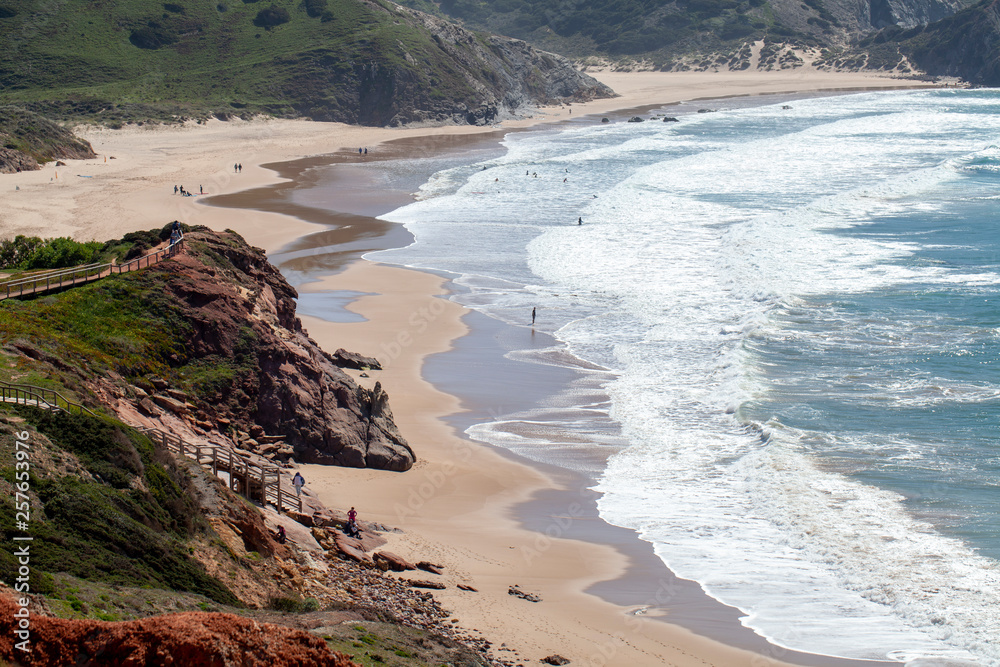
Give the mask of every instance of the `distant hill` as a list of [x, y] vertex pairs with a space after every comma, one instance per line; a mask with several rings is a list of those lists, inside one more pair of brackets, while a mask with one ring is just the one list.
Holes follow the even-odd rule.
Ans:
[[727, 65], [738, 70], [751, 66], [749, 43], [763, 41], [772, 50], [779, 45], [841, 50], [873, 31], [886, 27], [913, 28], [947, 17], [969, 4], [967, 0], [809, 0], [620, 0], [599, 4], [584, 0], [564, 0], [554, 3], [531, 0], [401, 0], [402, 4], [462, 20], [468, 26], [523, 39], [539, 47], [577, 58], [599, 55], [614, 59], [629, 57], [644, 60], [661, 69]]
[[261, 113], [372, 125], [449, 120], [484, 124], [523, 104], [589, 99], [612, 94], [606, 87], [577, 72], [559, 57], [539, 52], [518, 41], [470, 32], [383, 0], [218, 0], [214, 2], [138, 0], [50, 3], [43, 0], [0, 0], [0, 104], [16, 104], [56, 119], [95, 118], [112, 125], [128, 120]]
[[884, 58], [904, 56], [928, 74], [939, 76], [958, 76], [975, 85], [995, 87], [1000, 85], [1000, 10], [997, 0], [985, 0], [973, 6], [927, 26], [917, 26], [906, 30], [896, 27], [883, 30], [862, 40], [857, 46], [857, 50], [879, 54]]

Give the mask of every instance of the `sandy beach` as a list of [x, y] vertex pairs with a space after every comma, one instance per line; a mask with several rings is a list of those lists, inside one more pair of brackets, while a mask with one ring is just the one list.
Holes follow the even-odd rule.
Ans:
[[[648, 607], [616, 605], [585, 591], [593, 585], [626, 576], [634, 557], [625, 549], [576, 538], [593, 519], [584, 500], [573, 500], [573, 481], [559, 471], [526, 464], [509, 455], [461, 438], [444, 418], [462, 410], [461, 400], [429, 384], [422, 373], [427, 356], [450, 350], [454, 341], [468, 333], [465, 309], [447, 299], [448, 285], [443, 277], [359, 260], [305, 288], [304, 292], [351, 291], [365, 293], [346, 307], [359, 321], [331, 322], [303, 315], [304, 326], [324, 349], [344, 348], [379, 358], [386, 368], [358, 381], [383, 383], [396, 420], [420, 460], [407, 474], [303, 465], [310, 489], [332, 508], [358, 507], [360, 518], [400, 527], [404, 532], [392, 535], [388, 549], [406, 558], [443, 564], [448, 588], [435, 594], [459, 625], [494, 642], [497, 656], [528, 665], [556, 652], [583, 665], [694, 665], [863, 664], [792, 653], [766, 643], [742, 638], [749, 632], [728, 620], [738, 645], [748, 642], [752, 651], [703, 637], [679, 625], [652, 617], [660, 606], [703, 603], [673, 581], [648, 582]], [[0, 178], [0, 235], [71, 236], [80, 240], [107, 240], [131, 231], [161, 227], [173, 220], [236, 231], [273, 255], [296, 239], [327, 228], [282, 212], [201, 205], [204, 195], [182, 197], [173, 193], [174, 184], [213, 195], [241, 192], [289, 180], [262, 165], [333, 154], [343, 159], [365, 159], [360, 146], [375, 159], [388, 141], [448, 136], [475, 136], [594, 115], [693, 100], [760, 94], [913, 87], [915, 81], [803, 69], [774, 72], [702, 73], [595, 73], [621, 95], [617, 98], [537, 110], [530, 118], [503, 122], [500, 128], [460, 126], [388, 129], [294, 120], [217, 121], [167, 128], [153, 126], [81, 130], [99, 157]], [[563, 489], [568, 493], [544, 507], [543, 532], [526, 529], [518, 518], [518, 507], [533, 507], [540, 493]], [[508, 593], [513, 585], [542, 599], [535, 603]], [[477, 592], [458, 590], [458, 582], [477, 588]]]
[[[312, 228], [305, 222], [284, 218], [278, 226], [268, 215], [255, 215], [244, 210], [229, 212], [195, 205], [203, 194], [185, 198], [174, 194], [174, 185], [183, 185], [187, 191], [216, 195], [250, 189], [279, 180], [273, 171], [259, 165], [334, 153], [354, 156], [359, 148], [375, 149], [381, 142], [416, 137], [472, 135], [562, 121], [572, 117], [690, 100], [779, 93], [915, 87], [926, 85], [910, 80], [851, 73], [835, 73], [806, 68], [771, 72], [592, 73], [620, 96], [569, 106], [544, 107], [522, 119], [504, 121], [497, 127], [466, 126], [377, 128], [300, 120], [210, 121], [179, 126], [131, 125], [119, 130], [79, 127], [78, 135], [90, 142], [98, 156], [91, 160], [71, 160], [63, 168], [49, 162], [41, 170], [3, 175], [0, 187], [0, 233], [5, 239], [18, 234], [73, 237], [79, 240], [106, 240], [134, 230], [156, 228], [175, 219], [216, 228], [233, 228], [259, 246], [272, 251]], [[237, 163], [244, 166], [238, 173], [233, 168]]]

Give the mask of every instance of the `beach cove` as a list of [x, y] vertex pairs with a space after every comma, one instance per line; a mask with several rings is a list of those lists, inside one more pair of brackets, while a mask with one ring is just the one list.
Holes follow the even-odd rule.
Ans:
[[[449, 350], [469, 329], [465, 310], [447, 299], [447, 281], [439, 276], [364, 262], [346, 262], [349, 268], [307, 286], [303, 296], [327, 291], [362, 294], [346, 308], [362, 321], [330, 322], [303, 316], [305, 327], [325, 349], [345, 348], [381, 358], [387, 369], [372, 375], [386, 387], [398, 425], [418, 454], [419, 464], [404, 475], [364, 470], [306, 467], [310, 488], [332, 507], [358, 506], [363, 518], [401, 527], [406, 533], [389, 547], [402, 555], [433, 559], [445, 565], [450, 581], [474, 585], [480, 593], [448, 591], [438, 596], [461, 625], [517, 652], [517, 661], [534, 661], [556, 652], [585, 664], [760, 664], [760, 656], [702, 638], [678, 626], [649, 620], [645, 607], [682, 599], [690, 608], [706, 602], [698, 592], [681, 592], [668, 580], [663, 591], [646, 589], [648, 604], [628, 607], [607, 602], [585, 591], [596, 583], [616, 580], [629, 570], [627, 549], [567, 538], [598, 522], [592, 515], [593, 498], [573, 486], [579, 479], [553, 467], [528, 466], [513, 457], [462, 438], [444, 419], [462, 410], [460, 399], [428, 384], [421, 371], [427, 356]], [[342, 150], [342, 160], [357, 158], [357, 147], [368, 147], [372, 155], [382, 155], [382, 142], [446, 136], [497, 133], [495, 128], [420, 128], [389, 130], [288, 121], [212, 123], [199, 127], [90, 132], [87, 136], [98, 153], [115, 159], [89, 161], [17, 176], [19, 193], [4, 192], [3, 232], [104, 239], [137, 229], [157, 227], [174, 218], [219, 229], [231, 228], [275, 254], [295, 239], [316, 231], [315, 223], [269, 212], [201, 206], [171, 194], [174, 182], [213, 194], [240, 191], [274, 183], [274, 172], [260, 165]], [[774, 74], [608, 75], [606, 82], [624, 95], [619, 98], [547, 111], [531, 119], [504, 124], [503, 130], [577, 116], [656, 106], [694, 97], [910, 85], [906, 82], [849, 75], [785, 73]], [[840, 661], [791, 654], [762, 642], [753, 648], [775, 664], [786, 658], [797, 664], [848, 664]], [[522, 527], [524, 510], [542, 517], [542, 532]], [[541, 596], [542, 602], [532, 603], [508, 594], [511, 585]], [[740, 634], [732, 616], [714, 634]], [[564, 496], [539, 502], [538, 493], [563, 488]], [[243, 171], [234, 174], [233, 163], [243, 163]], [[705, 616], [717, 623], [717, 609]], [[414, 145], [400, 149], [403, 160]]]

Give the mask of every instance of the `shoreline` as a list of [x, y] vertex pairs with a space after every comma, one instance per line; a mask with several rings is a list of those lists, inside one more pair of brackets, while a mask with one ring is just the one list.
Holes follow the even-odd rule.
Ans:
[[[384, 359], [386, 343], [399, 345], [400, 351], [386, 370], [377, 374], [390, 395], [399, 426], [422, 460], [405, 478], [396, 473], [304, 466], [311, 488], [334, 508], [365, 502], [382, 509], [362, 512], [362, 517], [404, 527], [413, 544], [390, 542], [390, 549], [408, 558], [449, 560], [446, 574], [481, 588], [479, 595], [448, 590], [438, 596], [464, 627], [517, 648], [517, 660], [526, 661], [557, 653], [592, 664], [649, 664], [649, 659], [689, 664], [747, 665], [789, 659], [795, 664], [868, 665], [887, 664], [794, 653], [773, 645], [753, 653], [706, 639], [674, 624], [649, 622], [585, 591], [620, 578], [628, 571], [613, 546], [573, 538], [570, 528], [553, 537], [540, 558], [529, 559], [538, 569], [526, 575], [515, 568], [528, 560], [524, 548], [537, 550], [538, 532], [525, 527], [524, 513], [554, 517], [557, 513], [537, 506], [570, 508], [566, 501], [538, 501], [534, 496], [555, 488], [572, 495], [571, 483], [540, 465], [529, 465], [457, 435], [445, 419], [461, 410], [460, 398], [443, 393], [422, 377], [426, 357], [452, 349], [454, 339], [469, 333], [463, 308], [445, 299], [445, 279], [433, 274], [358, 261], [330, 267], [303, 266], [304, 273], [332, 269], [339, 272], [307, 286], [304, 295], [331, 290], [361, 293], [346, 309], [359, 315], [362, 322], [326, 322], [307, 315], [301, 318], [312, 336], [326, 349], [345, 348]], [[191, 205], [197, 201], [171, 200], [163, 181], [154, 186], [125, 192], [115, 211], [143, 213], [124, 232], [167, 224], [161, 213], [165, 207], [189, 223], [233, 228], [280, 257], [295, 240], [333, 231], [285, 213]], [[255, 155], [247, 161], [247, 178], [226, 173], [232, 162], [208, 172], [213, 193], [226, 194], [284, 182], [292, 192], [298, 184], [283, 174], [267, 171], [313, 142], [275, 148], [281, 130], [262, 138]], [[343, 134], [327, 133], [326, 140], [373, 146], [379, 154], [387, 137], [411, 137], [458, 136], [483, 138], [496, 129], [414, 128], [411, 132], [347, 127]], [[624, 100], [639, 101], [635, 95], [576, 106], [577, 116], [562, 108], [541, 122], [579, 122], [582, 116], [659, 107], [682, 100], [626, 105]], [[506, 587], [518, 583], [527, 592], [542, 591], [543, 603], [535, 604], [507, 595]], [[80, 228], [98, 237], [109, 225], [85, 224]], [[804, 91], [775, 90], [734, 95], [793, 94]], [[79, 197], [80, 204], [97, 201], [89, 190]], [[413, 316], [428, 325], [416, 337]], [[368, 216], [350, 214], [352, 227]], [[294, 129], [308, 141], [310, 127]], [[160, 181], [179, 172], [163, 169]], [[219, 161], [217, 156], [202, 158], [210, 166]], [[395, 338], [378, 339], [382, 332], [392, 332]], [[343, 158], [358, 158], [353, 152], [341, 151]], [[482, 597], [489, 596], [491, 608], [485, 610]], [[345, 225], [344, 217], [327, 224]], [[327, 245], [344, 241], [325, 238]], [[406, 344], [397, 336], [407, 332]]]
[[[551, 479], [574, 478], [579, 490], [570, 490], [573, 484], [564, 480], [561, 488], [552, 493], [556, 496], [542, 501], [535, 498], [522, 502], [513, 509], [521, 526], [531, 529], [527, 524], [533, 517], [536, 536], [551, 527], [554, 515], [565, 514], [569, 505], [584, 505], [588, 508], [562, 532], [565, 537], [613, 547], [628, 563], [618, 576], [582, 587], [583, 592], [599, 595], [605, 602], [615, 596], [617, 606], [643, 612], [652, 620], [656, 614], [673, 615], [682, 614], [682, 618], [669, 620], [697, 633], [773, 658], [779, 658], [803, 665], [879, 665], [891, 662], [840, 658], [791, 650], [771, 643], [740, 624], [740, 612], [709, 597], [696, 583], [677, 579], [652, 552], [652, 545], [640, 541], [632, 531], [611, 526], [598, 517], [592, 495], [581, 504], [576, 496], [592, 481], [568, 471], [527, 460], [499, 449], [499, 455], [520, 465], [546, 470]], [[374, 305], [380, 298], [392, 297], [391, 291], [371, 288], [379, 280], [374, 274], [365, 279], [357, 278], [357, 272], [371, 272], [371, 265], [360, 259], [342, 272], [327, 277], [319, 284], [311, 284], [303, 287], [303, 295], [334, 293], [355, 295], [343, 310], [357, 315], [350, 323], [338, 317], [335, 322], [324, 321], [316, 317], [303, 318], [307, 328], [322, 345], [345, 345], [346, 328], [362, 328], [368, 322], [368, 332], [356, 336], [353, 346], [362, 353], [384, 358], [387, 348], [385, 342], [379, 343], [378, 332], [383, 329], [398, 330], [406, 328], [401, 321], [391, 324], [386, 319], [386, 313], [411, 306], [415, 299], [405, 299], [393, 307]], [[405, 494], [393, 497], [393, 491], [374, 483], [378, 491], [367, 490], [349, 501], [357, 505], [356, 497], [362, 497], [368, 507], [401, 506]], [[329, 471], [310, 467], [307, 476], [323, 478], [318, 495], [328, 500], [336, 496], [335, 488], [351, 483], [347, 478], [330, 479]], [[648, 593], [649, 575], [629, 575], [630, 570], [656, 571], [656, 581], [664, 592]], [[399, 526], [399, 513], [375, 512], [374, 519]], [[382, 374], [371, 373], [382, 381], [392, 397], [391, 402], [398, 412], [398, 394]], [[394, 549], [413, 561], [427, 556], [418, 551], [408, 551], [405, 545], [396, 545]], [[423, 524], [418, 530], [422, 538], [441, 529]], [[418, 270], [415, 275], [387, 281], [402, 283], [426, 274]], [[412, 385], [416, 378], [426, 379], [426, 372], [418, 372], [401, 386]], [[614, 593], [628, 578], [629, 594]], [[440, 417], [446, 421], [462, 412], [458, 409]], [[615, 530], [620, 536], [612, 540], [601, 533]], [[417, 481], [427, 483], [432, 472], [425, 472]], [[448, 387], [452, 398], [464, 396]], [[453, 430], [449, 436], [460, 439], [465, 438]], [[463, 322], [468, 322], [468, 312], [458, 317]], [[548, 493], [549, 489], [536, 488], [536, 493]], [[520, 628], [514, 634], [523, 634], [527, 630]], [[621, 546], [626, 541], [631, 543], [626, 549]], [[458, 616], [464, 619], [467, 614], [461, 611]], [[447, 350], [454, 355], [453, 344]], [[470, 334], [466, 332], [461, 340], [467, 339]], [[444, 386], [435, 382], [436, 389]], [[413, 498], [411, 485], [409, 498]]]

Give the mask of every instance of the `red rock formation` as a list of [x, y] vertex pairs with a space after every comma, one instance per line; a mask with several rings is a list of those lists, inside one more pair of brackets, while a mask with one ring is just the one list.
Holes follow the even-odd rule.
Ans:
[[421, 561], [416, 564], [416, 568], [438, 575], [443, 575], [444, 566], [437, 564], [431, 563], [427, 561]]
[[376, 563], [382, 561], [387, 564], [388, 569], [399, 572], [411, 570], [415, 570], [416, 567], [403, 558], [391, 552], [385, 551], [380, 551], [375, 553], [373, 557]]
[[0, 173], [13, 173], [27, 171], [37, 170], [41, 168], [37, 161], [30, 156], [16, 150], [0, 147]]
[[32, 616], [30, 620], [30, 652], [21, 651], [14, 645], [20, 640], [15, 634], [18, 621], [13, 614], [20, 608], [8, 596], [0, 596], [0, 658], [25, 666], [88, 665], [160, 665], [230, 667], [360, 667], [342, 654], [330, 650], [322, 639], [306, 632], [267, 623], [261, 623], [231, 614], [188, 612], [117, 623]]
[[357, 562], [364, 562], [373, 563], [372, 557], [365, 552], [361, 541], [338, 532], [333, 537], [337, 549], [341, 554]]
[[[338, 367], [337, 360], [308, 337], [295, 314], [295, 292], [261, 250], [250, 246], [233, 232], [218, 233], [207, 231], [193, 231], [185, 237], [189, 251], [149, 269], [152, 275], [162, 277], [171, 318], [183, 321], [189, 328], [181, 352], [174, 361], [179, 369], [234, 360], [239, 369], [230, 385], [218, 387], [216, 395], [191, 399], [207, 422], [228, 423], [247, 431], [259, 425], [261, 434], [280, 436], [294, 449], [295, 459], [305, 462], [403, 471], [413, 466], [414, 454], [394, 424], [385, 393], [378, 383], [372, 391], [360, 386]], [[159, 396], [152, 398], [169, 409], [168, 400]]]

